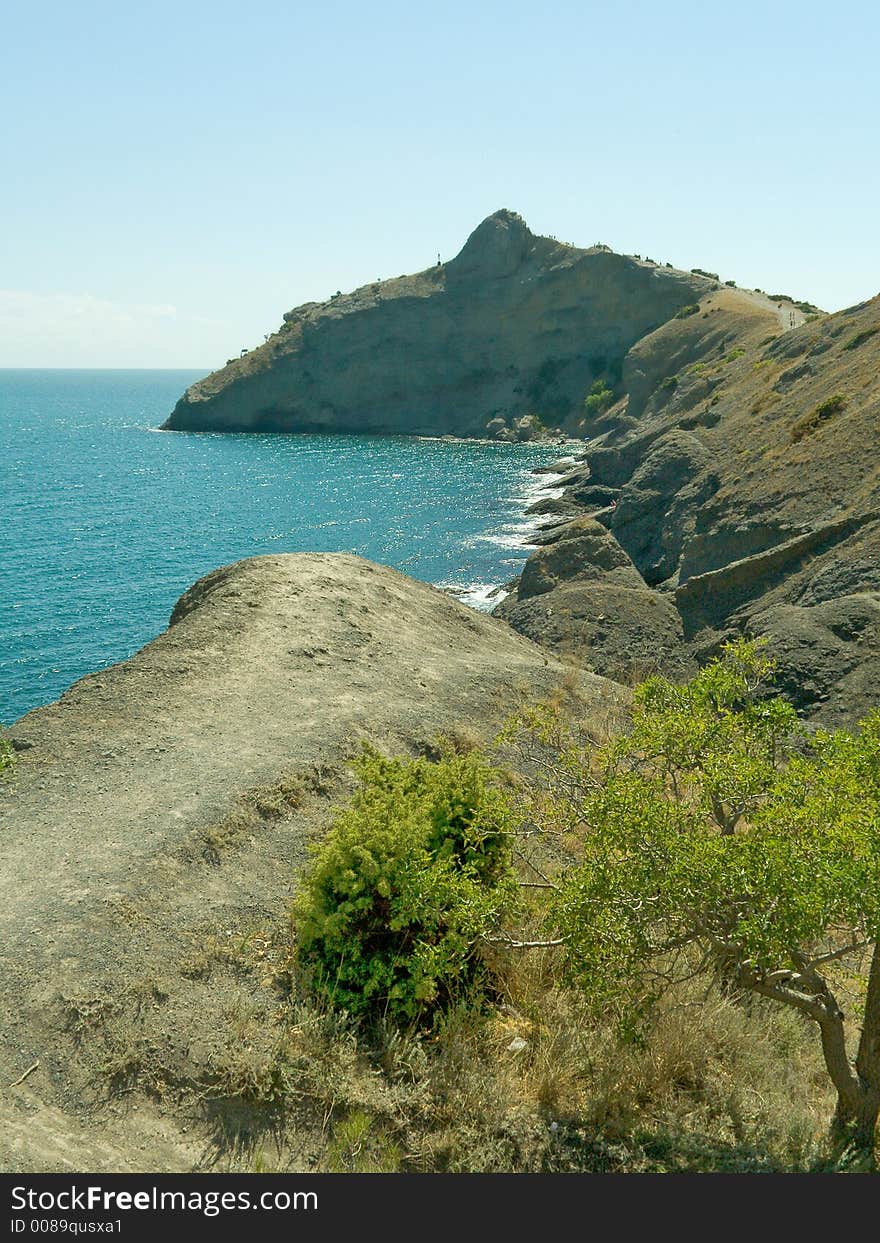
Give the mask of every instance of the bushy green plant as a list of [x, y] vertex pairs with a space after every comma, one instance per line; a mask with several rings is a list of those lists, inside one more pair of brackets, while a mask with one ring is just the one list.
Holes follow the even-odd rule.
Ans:
[[676, 318], [684, 319], [698, 313], [700, 308], [698, 304], [689, 304], [680, 308], [676, 313]]
[[423, 1022], [455, 1000], [487, 983], [480, 951], [481, 938], [495, 925], [515, 890], [512, 877], [508, 804], [485, 761], [477, 754], [445, 756], [440, 762], [388, 758], [367, 749], [357, 764], [359, 786], [349, 806], [339, 813], [316, 854], [293, 909], [298, 958], [319, 994], [353, 1015], [402, 1023]]
[[584, 400], [584, 405], [587, 415], [591, 417], [596, 417], [605, 411], [612, 403], [614, 399], [612, 390], [604, 379], [597, 379], [592, 385]]

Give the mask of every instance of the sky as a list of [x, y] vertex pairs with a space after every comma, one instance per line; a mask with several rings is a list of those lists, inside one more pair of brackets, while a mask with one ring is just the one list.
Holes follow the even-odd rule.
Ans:
[[685, 268], [700, 266], [747, 286], [794, 295], [835, 311], [880, 291], [880, 90], [880, 7], [871, 0], [721, 4], [684, 0], [602, 3], [399, 2], [154, 0], [149, 4], [0, 0], [0, 367], [216, 367], [276, 328], [290, 307], [453, 257], [482, 218], [502, 206], [520, 212], [534, 231], [586, 246], [597, 241]]

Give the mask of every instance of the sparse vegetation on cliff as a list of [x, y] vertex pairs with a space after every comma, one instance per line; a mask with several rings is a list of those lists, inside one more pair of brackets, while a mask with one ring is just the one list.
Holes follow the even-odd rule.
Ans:
[[877, 334], [880, 330], [880, 326], [872, 326], [851, 336], [845, 343], [844, 348], [848, 350], [856, 349]]
[[604, 379], [597, 379], [592, 385], [584, 401], [584, 407], [587, 414], [591, 418], [596, 417], [605, 411], [613, 402], [614, 398], [613, 391]]
[[846, 404], [846, 398], [840, 394], [835, 394], [817, 405], [810, 413], [796, 422], [791, 429], [791, 438], [794, 443], [799, 442], [816, 431], [825, 423], [843, 410]]

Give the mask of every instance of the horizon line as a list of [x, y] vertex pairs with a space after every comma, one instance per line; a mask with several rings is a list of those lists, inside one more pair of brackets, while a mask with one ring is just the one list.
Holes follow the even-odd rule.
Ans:
[[168, 371], [191, 370], [214, 370], [218, 369], [192, 366], [157, 367], [145, 366], [56, 366], [40, 366], [36, 365], [22, 366], [0, 365], [0, 372], [5, 371]]

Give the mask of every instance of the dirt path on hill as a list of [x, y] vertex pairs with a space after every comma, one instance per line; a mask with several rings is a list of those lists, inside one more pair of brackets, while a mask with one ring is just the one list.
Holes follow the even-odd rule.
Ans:
[[765, 294], [754, 291], [742, 289], [736, 290], [761, 308], [775, 314], [783, 330], [787, 331], [800, 326], [806, 322], [806, 314], [792, 303], [775, 301]]

